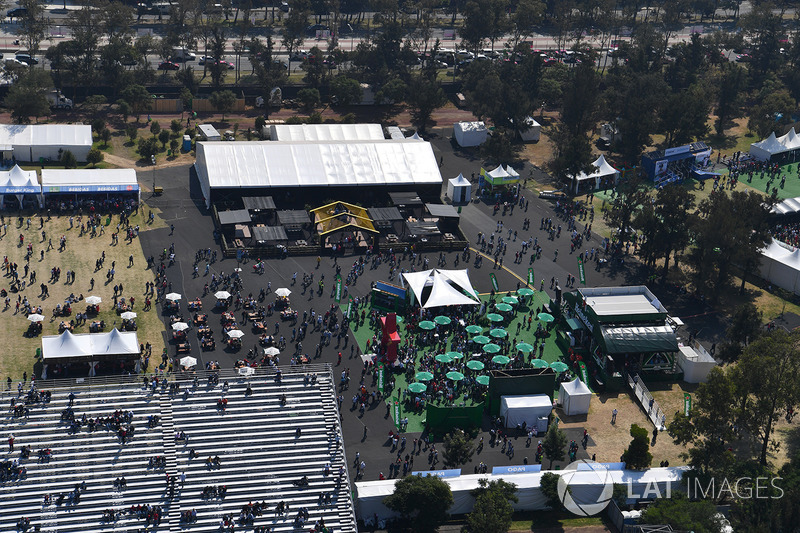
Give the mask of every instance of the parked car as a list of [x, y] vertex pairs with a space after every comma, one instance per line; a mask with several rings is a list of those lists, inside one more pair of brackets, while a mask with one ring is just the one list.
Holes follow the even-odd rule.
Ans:
[[300, 50], [298, 50], [293, 53], [290, 58], [293, 61], [303, 61], [309, 57], [309, 52]]
[[311, 25], [306, 28], [306, 32], [311, 35], [315, 35], [318, 30], [322, 31], [329, 30], [329, 27], [325, 25], [321, 24], [313, 24], [315, 25]]
[[198, 63], [201, 66], [206, 64], [207, 63], [212, 63], [216, 61], [216, 59], [210, 56], [201, 56]]
[[214, 62], [215, 65], [219, 65], [223, 66], [229, 70], [235, 69], [235, 65], [234, 63], [222, 60], [219, 60]]
[[39, 63], [39, 62], [36, 58], [29, 55], [25, 53], [17, 53], [15, 57], [17, 60], [28, 65], [35, 65]]
[[285, 1], [281, 1], [280, 6], [280, 10], [285, 13], [287, 13], [288, 12], [290, 7], [288, 3]]
[[11, 18], [16, 17], [21, 17], [26, 15], [28, 11], [27, 8], [22, 7], [18, 7], [13, 9], [12, 9], [7, 12], [7, 16]]
[[159, 64], [158, 69], [159, 70], [166, 70], [164, 71], [170, 70], [174, 71], [180, 69], [180, 66], [176, 63], [169, 61], [164, 61]]

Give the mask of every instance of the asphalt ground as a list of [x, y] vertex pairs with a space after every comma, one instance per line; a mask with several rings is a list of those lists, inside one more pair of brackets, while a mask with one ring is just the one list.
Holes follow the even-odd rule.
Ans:
[[[159, 208], [167, 225], [174, 225], [174, 235], [168, 228], [141, 233], [141, 239], [146, 257], [157, 256], [174, 242], [177, 262], [166, 271], [173, 290], [184, 295], [182, 310], [187, 317], [185, 302], [202, 294], [203, 286], [211, 278], [203, 276], [192, 278], [195, 250], [210, 248], [218, 251], [218, 261], [211, 265], [211, 273], [231, 273], [237, 265], [236, 259], [222, 259], [219, 246], [213, 240], [214, 225], [209, 211], [205, 209], [196, 178], [190, 179], [189, 167], [173, 167], [155, 171], [156, 183], [164, 188], [163, 196], [155, 197], [145, 193], [143, 198], [148, 204]], [[501, 292], [514, 290], [527, 278], [528, 256], [519, 264], [514, 264], [514, 255], [522, 238], [536, 237], [543, 248], [542, 258], [534, 263], [536, 280], [546, 280], [545, 287], [549, 292], [550, 277], [558, 278], [563, 286], [568, 273], [577, 276], [577, 254], [569, 254], [569, 235], [563, 230], [560, 237], [550, 242], [539, 228], [541, 217], [552, 218], [566, 229], [566, 224], [555, 217], [554, 204], [540, 199], [524, 189], [522, 195], [529, 201], [527, 209], [515, 208], [512, 213], [493, 215], [492, 207], [477, 200], [464, 207], [461, 216], [461, 227], [474, 249], [478, 231], [489, 235], [496, 229], [497, 221], [502, 219], [507, 237], [507, 229], [518, 230], [518, 240], [509, 242], [502, 268], [495, 268], [493, 259], [485, 258], [481, 266], [467, 265], [473, 285], [480, 292], [491, 291], [489, 272], [495, 272]], [[375, 480], [381, 471], [389, 478], [389, 465], [396, 457], [387, 438], [391, 431], [397, 431], [384, 403], [377, 402], [360, 418], [358, 411], [349, 411], [351, 397], [361, 378], [362, 364], [357, 352], [350, 359], [349, 339], [345, 349], [338, 347], [335, 337], [330, 345], [323, 347], [319, 358], [313, 361], [332, 363], [335, 374], [350, 369], [351, 389], [343, 392], [342, 422], [347, 452], [351, 463], [357, 451], [366, 465], [364, 480]], [[329, 291], [335, 272], [334, 260], [324, 257], [318, 270], [315, 257], [291, 257], [266, 261], [266, 272], [262, 275], [252, 272], [252, 262], [242, 264], [243, 295], [256, 294], [270, 282], [273, 290], [283, 286], [292, 288], [291, 305], [302, 315], [304, 311], [328, 309], [334, 302]], [[701, 340], [715, 342], [725, 328], [718, 316], [674, 287], [650, 285], [665, 305], [675, 316], [692, 317], [689, 327], [702, 331]], [[202, 299], [218, 344], [215, 351], [202, 352], [193, 331], [188, 334], [199, 368], [209, 361], [219, 361], [223, 368], [229, 368], [258, 342], [256, 337], [247, 326], [241, 352], [230, 352], [222, 349], [220, 324], [211, 309], [215, 300], [211, 294]], [[623, 261], [612, 261], [597, 270], [589, 263], [586, 268], [587, 286], [611, 286], [643, 284], [650, 274], [630, 256]], [[464, 472], [472, 472], [480, 461], [491, 466], [523, 464], [525, 456], [533, 464], [536, 448], [526, 448], [524, 437], [515, 442], [515, 457], [508, 457], [499, 447], [489, 447], [489, 420], [485, 417], [481, 434], [487, 446], [462, 468]], [[467, 177], [479, 174], [481, 160], [463, 151], [454, 152], [447, 138], [435, 138], [431, 141], [442, 160], [441, 169], [446, 189], [447, 179], [462, 173]], [[349, 286], [350, 295], [362, 297], [369, 293], [371, 281], [388, 280], [388, 265], [383, 265], [374, 270], [367, 268], [356, 284]], [[304, 273], [315, 272], [315, 281], [324, 272], [327, 284], [322, 296], [300, 294], [300, 281]], [[596, 455], [599, 461], [618, 461], [617, 457], [603, 457], [601, 443], [594, 442], [590, 435], [588, 449], [580, 448], [578, 458]], [[304, 352], [313, 355], [317, 338], [311, 332], [303, 342]], [[414, 470], [428, 469], [427, 453], [416, 456]], [[357, 257], [348, 256], [339, 260], [344, 275]], [[582, 429], [567, 430], [568, 440], [581, 441]], [[517, 171], [524, 177], [539, 170], [527, 165]], [[152, 178], [151, 172], [142, 172], [140, 178], [149, 188]], [[583, 249], [599, 246], [600, 239], [594, 235]], [[367, 390], [375, 390], [373, 376], [366, 376]], [[281, 364], [288, 364], [286, 352], [293, 352], [291, 343], [282, 355]], [[522, 231], [524, 218], [531, 218], [531, 230]], [[447, 265], [453, 266], [456, 253], [446, 254]], [[419, 433], [407, 433], [408, 449]], [[283, 322], [280, 332], [288, 338], [291, 332]], [[290, 287], [292, 274], [298, 274], [298, 285]], [[344, 352], [342, 363], [337, 365], [337, 352]], [[434, 254], [430, 258], [433, 266], [438, 258]], [[398, 266], [409, 268], [408, 260]], [[175, 355], [175, 348], [170, 345], [170, 355]], [[555, 463], [562, 468], [567, 462]], [[554, 261], [556, 248], [560, 252]]]

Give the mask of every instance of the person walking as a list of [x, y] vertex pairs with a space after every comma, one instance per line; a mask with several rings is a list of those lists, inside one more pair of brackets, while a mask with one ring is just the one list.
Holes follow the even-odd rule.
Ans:
[[613, 425], [615, 425], [618, 412], [616, 408], [614, 408], [612, 412], [611, 423]]

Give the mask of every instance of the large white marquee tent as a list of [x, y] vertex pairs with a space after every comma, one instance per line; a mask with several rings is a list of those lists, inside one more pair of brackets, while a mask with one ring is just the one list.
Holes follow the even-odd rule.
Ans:
[[428, 142], [415, 141], [375, 140], [377, 141], [285, 142], [264, 141], [227, 143], [213, 142], [197, 142], [197, 159], [195, 166], [203, 194], [209, 207], [213, 189], [253, 189], [277, 187], [309, 187], [408, 185], [441, 185], [442, 177], [431, 146]]
[[383, 140], [384, 136], [380, 124], [279, 124], [270, 126], [270, 141], [315, 141], [319, 142], [340, 141], [356, 141]]
[[480, 303], [471, 284], [467, 270], [447, 270], [431, 269], [426, 271], [406, 273], [402, 275], [417, 300], [423, 309], [453, 305], [479, 305]]
[[118, 355], [134, 356], [140, 353], [137, 332], [121, 332], [114, 328], [108, 333], [98, 333], [74, 334], [66, 330], [62, 334], [42, 337], [42, 353], [43, 361], [64, 360], [74, 360], [87, 361], [96, 357]]
[[789, 132], [782, 136], [777, 137], [773, 131], [769, 137], [758, 142], [752, 143], [749, 152], [752, 157], [758, 160], [767, 161], [774, 155], [791, 152], [800, 149], [800, 135], [797, 134], [793, 126]]
[[575, 178], [575, 188], [573, 192], [577, 194], [581, 183], [591, 180], [594, 182], [593, 185], [592, 190], [600, 189], [602, 178], [613, 178], [614, 183], [616, 184], [619, 178], [619, 172], [606, 161], [604, 155], [600, 155], [592, 164], [595, 170], [588, 174], [582, 172], [577, 176]]
[[[542, 493], [539, 484], [546, 471], [532, 473], [492, 475], [491, 474], [465, 475], [454, 477], [443, 477], [442, 480], [450, 486], [454, 502], [448, 510], [448, 514], [461, 515], [471, 512], [475, 502], [472, 492], [480, 486], [480, 480], [494, 481], [501, 480], [517, 485], [516, 495], [519, 500], [511, 505], [516, 511], [534, 511], [548, 509], [547, 499]], [[608, 469], [607, 474], [611, 482], [629, 487], [631, 498], [628, 503], [633, 503], [638, 499], [654, 499], [657, 490], [662, 497], [685, 487], [681, 479], [689, 467], [678, 467], [653, 468], [643, 471]], [[394, 492], [396, 479], [356, 483], [356, 502], [358, 515], [363, 518], [370, 518], [376, 515], [380, 520], [399, 516], [383, 504], [383, 499]], [[598, 501], [597, 497], [606, 486], [602, 476], [595, 471], [578, 469], [578, 471], [553, 471], [555, 475], [563, 475], [567, 472], [573, 475], [568, 484], [576, 501]]]
[[771, 243], [765, 249], [761, 251], [762, 257], [760, 268], [760, 276], [765, 280], [785, 290], [790, 291], [796, 294], [800, 294], [800, 249], [795, 248], [777, 241], [773, 239]]
[[71, 151], [79, 162], [85, 162], [88, 153], [92, 146], [92, 137], [91, 126], [76, 124], [42, 124], [40, 125], [0, 125], [0, 149], [3, 153], [4, 159], [8, 159], [11, 154], [16, 161], [31, 162], [37, 162], [41, 159], [54, 161], [58, 160], [62, 152], [67, 150]]
[[45, 195], [49, 194], [80, 193], [133, 193], [140, 194], [139, 186], [135, 169], [42, 169], [42, 191]]

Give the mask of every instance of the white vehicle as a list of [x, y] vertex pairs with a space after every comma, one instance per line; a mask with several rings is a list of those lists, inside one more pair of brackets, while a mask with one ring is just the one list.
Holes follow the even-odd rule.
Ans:
[[182, 48], [173, 48], [171, 57], [172, 61], [195, 61], [196, 57], [195, 53], [191, 52], [186, 49]]
[[73, 107], [73, 101], [70, 99], [63, 96], [59, 90], [53, 90], [46, 94], [46, 98], [51, 108], [56, 109], [64, 109], [71, 110]]

